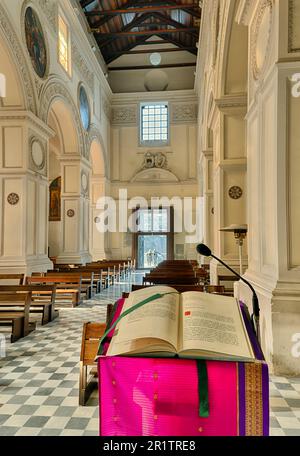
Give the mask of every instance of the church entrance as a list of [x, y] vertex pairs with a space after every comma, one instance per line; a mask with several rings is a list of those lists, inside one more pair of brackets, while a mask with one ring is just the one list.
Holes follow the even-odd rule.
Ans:
[[134, 235], [133, 250], [134, 248], [133, 256], [136, 260], [138, 269], [149, 269], [154, 268], [161, 262], [168, 259], [173, 259], [174, 253], [174, 245], [173, 236], [174, 232], [173, 225], [173, 211], [169, 209], [160, 208], [158, 209], [137, 209], [136, 214], [136, 220], [137, 230]]

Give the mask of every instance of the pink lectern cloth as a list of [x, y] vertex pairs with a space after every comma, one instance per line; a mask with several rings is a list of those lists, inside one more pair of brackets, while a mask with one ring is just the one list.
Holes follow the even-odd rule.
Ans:
[[[268, 435], [269, 429], [268, 384], [268, 370], [265, 362], [249, 363], [207, 361], [209, 407], [210, 413], [208, 418], [199, 418], [199, 401], [197, 363], [193, 360], [150, 358], [108, 357], [104, 355], [98, 359], [100, 412], [100, 436], [230, 436], [247, 435]], [[120, 301], [114, 320], [119, 316], [124, 301]]]

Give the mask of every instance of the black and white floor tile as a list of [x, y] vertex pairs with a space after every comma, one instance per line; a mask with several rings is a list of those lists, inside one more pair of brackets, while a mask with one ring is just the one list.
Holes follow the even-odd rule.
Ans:
[[[82, 327], [83, 321], [105, 321], [107, 304], [115, 302], [121, 295], [123, 291], [130, 291], [131, 283], [120, 283], [103, 292], [94, 299], [77, 308], [61, 309], [59, 319], [43, 327], [39, 325], [35, 331], [25, 338], [13, 344], [7, 343], [6, 358], [0, 358], [0, 436], [95, 436], [99, 434], [98, 401], [97, 390], [93, 393], [87, 405], [83, 408], [78, 405], [79, 358], [80, 352]], [[270, 383], [271, 421], [271, 436], [300, 436], [300, 378], [272, 377]], [[142, 275], [138, 273], [131, 279], [136, 283], [140, 283]]]

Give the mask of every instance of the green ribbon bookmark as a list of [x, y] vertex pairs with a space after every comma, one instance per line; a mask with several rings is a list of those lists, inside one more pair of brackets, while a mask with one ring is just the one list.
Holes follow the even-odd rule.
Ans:
[[102, 345], [107, 336], [117, 325], [124, 317], [141, 307], [149, 303], [150, 302], [157, 300], [163, 297], [164, 296], [172, 294], [179, 294], [176, 292], [171, 292], [167, 293], [159, 293], [155, 294], [140, 302], [130, 308], [120, 315], [117, 319], [105, 332], [100, 341], [97, 355], [99, 356], [103, 354], [103, 349]]
[[208, 384], [207, 365], [205, 360], [197, 360], [198, 380], [198, 384], [199, 406], [199, 417], [206, 418], [210, 417], [209, 416], [209, 411], [208, 388]]

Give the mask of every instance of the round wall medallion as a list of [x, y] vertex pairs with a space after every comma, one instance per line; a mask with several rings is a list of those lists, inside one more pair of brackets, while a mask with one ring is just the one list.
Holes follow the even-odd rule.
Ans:
[[38, 140], [33, 140], [32, 142], [31, 151], [31, 155], [33, 163], [38, 169], [43, 169], [45, 164], [45, 156], [43, 148], [41, 144]]
[[251, 52], [251, 60], [252, 68], [254, 79], [258, 79], [261, 73], [264, 71], [268, 56], [271, 44], [271, 36], [273, 20], [273, 4], [272, 0], [263, 0], [260, 8], [258, 9], [254, 23], [254, 28], [252, 33]]
[[67, 212], [67, 216], [71, 218], [74, 217], [75, 213], [76, 212], [72, 209], [69, 209]]
[[11, 205], [17, 205], [19, 201], [19, 199], [20, 199], [18, 194], [14, 193], [10, 193], [7, 198], [8, 203]]
[[228, 191], [230, 198], [231, 198], [236, 200], [241, 198], [243, 194], [243, 190], [238, 186], [233, 186], [229, 189], [229, 193]]
[[33, 67], [37, 74], [40, 78], [44, 78], [46, 73], [47, 65], [47, 51], [44, 33], [39, 18], [34, 10], [30, 7], [27, 7], [25, 14], [25, 35], [27, 47], [31, 60]]

